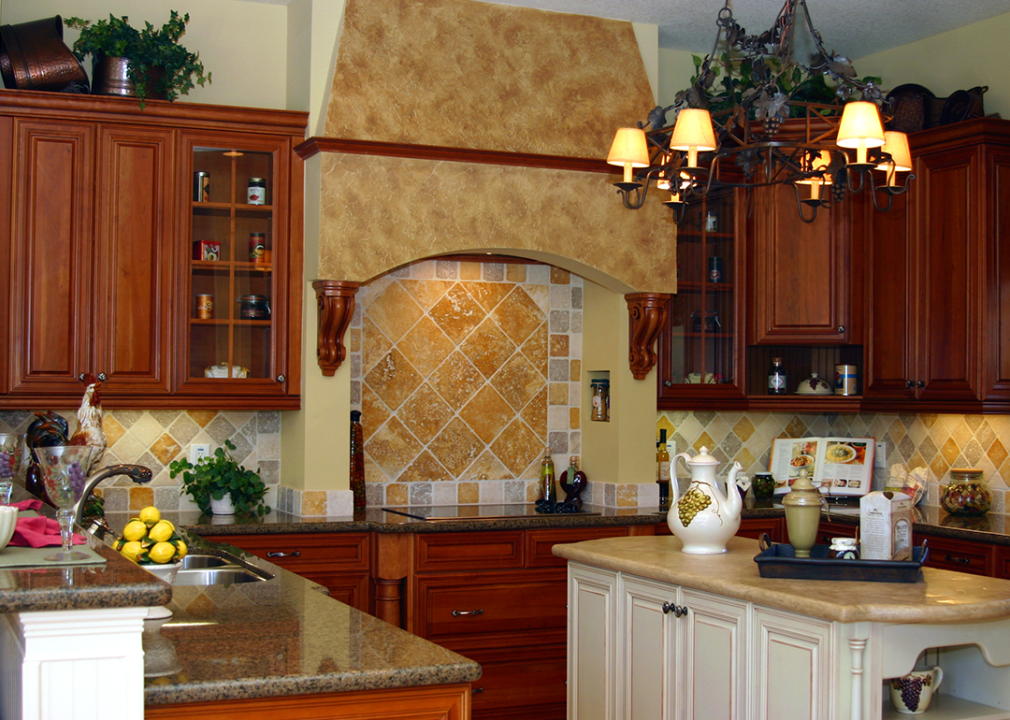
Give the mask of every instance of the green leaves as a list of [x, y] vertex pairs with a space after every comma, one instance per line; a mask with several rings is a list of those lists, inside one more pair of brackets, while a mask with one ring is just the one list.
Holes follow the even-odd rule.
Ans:
[[[181, 94], [186, 94], [198, 84], [202, 86], [212, 81], [212, 73], [206, 73], [198, 54], [190, 52], [178, 43], [189, 21], [188, 13], [181, 16], [172, 9], [169, 21], [158, 30], [147, 21], [142, 31], [129, 25], [129, 17], [117, 18], [110, 14], [109, 19], [93, 22], [74, 17], [64, 20], [67, 26], [81, 31], [80, 37], [73, 43], [73, 51], [82, 62], [87, 55], [126, 58], [129, 62], [129, 77], [134, 82], [136, 95], [142, 102], [152, 92], [162, 94], [171, 102]], [[152, 70], [163, 69], [163, 74], [152, 82]]]
[[230, 440], [226, 439], [223, 447], [218, 447], [212, 456], [201, 458], [195, 466], [185, 458], [180, 458], [169, 464], [171, 479], [182, 475], [182, 492], [189, 494], [204, 513], [210, 513], [210, 499], [219, 500], [230, 493], [236, 512], [245, 514], [264, 515], [271, 509], [263, 503], [266, 487], [258, 473], [248, 469], [238, 463], [229, 453], [237, 448]]

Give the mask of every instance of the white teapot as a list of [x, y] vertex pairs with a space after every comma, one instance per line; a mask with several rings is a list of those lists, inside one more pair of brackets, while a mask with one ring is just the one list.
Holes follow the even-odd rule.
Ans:
[[[674, 459], [671, 487], [672, 502], [667, 521], [670, 530], [683, 544], [682, 552], [693, 554], [715, 554], [725, 552], [727, 542], [739, 529], [743, 504], [741, 494], [737, 490], [738, 486], [745, 491], [750, 485], [749, 479], [744, 476], [736, 477], [743, 468], [739, 462], [734, 462], [726, 481], [726, 491], [724, 495], [716, 477], [717, 459], [710, 455], [706, 447], [702, 447], [699, 455], [693, 457], [687, 452], [678, 454]], [[683, 458], [691, 473], [691, 482], [687, 491], [679, 497], [675, 476], [677, 464]]]

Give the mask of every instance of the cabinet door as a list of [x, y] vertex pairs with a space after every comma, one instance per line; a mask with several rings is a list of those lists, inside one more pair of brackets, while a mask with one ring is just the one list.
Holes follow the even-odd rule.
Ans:
[[910, 400], [915, 396], [914, 380], [916, 376], [915, 345], [915, 327], [916, 309], [914, 253], [907, 194], [894, 196], [890, 210], [878, 212], [865, 192], [852, 198], [853, 231], [864, 236], [868, 259], [865, 264], [867, 277], [864, 285], [869, 313], [866, 365], [863, 382], [864, 399], [886, 398]]
[[791, 186], [780, 186], [753, 189], [749, 256], [752, 260], [753, 284], [749, 344], [836, 344], [848, 342], [849, 264], [849, 246], [848, 213], [844, 207], [836, 206], [829, 211], [821, 209], [812, 223], [805, 223], [799, 217], [795, 192]]
[[[682, 605], [688, 611], [682, 620], [682, 650], [679, 655], [683, 676], [679, 684], [683, 694], [684, 717], [688, 720], [746, 720], [749, 716], [747, 709], [747, 668], [748, 662], [747, 603], [683, 587], [681, 591]], [[697, 668], [702, 668], [704, 672], [693, 672]]]
[[983, 194], [987, 200], [984, 231], [987, 257], [981, 276], [987, 293], [984, 309], [986, 320], [986, 340], [983, 345], [987, 375], [982, 386], [987, 390], [986, 400], [1001, 403], [1003, 412], [1010, 400], [1010, 284], [1002, 280], [1010, 276], [1010, 151], [1005, 148], [989, 148], [987, 153], [986, 184]]
[[981, 400], [981, 374], [982, 310], [984, 295], [982, 268], [985, 260], [979, 214], [981, 148], [976, 146], [919, 156], [916, 160], [914, 195], [918, 257], [916, 263], [919, 281], [914, 290], [918, 308], [917, 375], [911, 379], [917, 384], [919, 400]]
[[617, 693], [618, 717], [624, 720], [673, 720], [682, 716], [678, 711], [679, 691], [685, 685], [677, 679], [677, 672], [690, 676], [688, 668], [678, 668], [679, 631], [682, 626], [680, 594], [676, 586], [624, 575], [620, 584], [620, 605], [617, 615]]
[[87, 303], [92, 294], [94, 270], [91, 264], [95, 143], [95, 126], [89, 123], [24, 120], [14, 120], [13, 191], [15, 195], [11, 236], [13, 279], [11, 291], [10, 364], [9, 392], [13, 395], [33, 393], [54, 394], [62, 392], [78, 395], [82, 392], [77, 376], [89, 368], [91, 308]]
[[736, 209], [740, 193], [723, 192], [714, 194], [688, 209], [677, 230], [678, 291], [671, 301], [666, 324], [659, 341], [659, 407], [663, 409], [697, 408], [700, 401], [706, 407], [740, 407], [745, 401], [742, 353], [742, 308], [745, 276]]
[[[181, 337], [178, 374], [179, 394], [251, 397], [276, 400], [270, 407], [287, 407], [289, 388], [296, 407], [299, 388], [297, 361], [301, 307], [300, 254], [292, 257], [290, 241], [294, 224], [288, 202], [301, 206], [301, 193], [291, 190], [301, 182], [292, 178], [291, 166], [294, 156], [289, 138], [218, 133], [185, 133], [182, 139], [181, 163], [186, 179], [184, 246], [177, 254], [180, 267], [186, 268], [180, 282], [179, 320]], [[265, 181], [265, 193], [250, 203], [249, 184], [254, 177]], [[206, 194], [198, 193], [194, 176], [204, 172], [210, 181]]]
[[615, 671], [617, 646], [615, 640], [616, 619], [615, 614], [617, 575], [611, 572], [569, 563], [568, 602], [569, 607], [567, 644], [568, 650], [568, 720], [615, 720], [617, 716]]
[[750, 700], [753, 705], [750, 715], [755, 720], [817, 720], [830, 717], [833, 704], [831, 681], [832, 648], [830, 623], [781, 611], [754, 606], [754, 625], [751, 637], [754, 649], [754, 669], [756, 682], [752, 683]]
[[99, 138], [99, 167], [92, 303], [92, 361], [81, 370], [107, 375], [102, 394], [111, 397], [138, 393], [163, 394], [170, 391], [172, 338], [173, 274], [176, 240], [174, 229], [175, 190], [174, 131], [123, 126], [102, 127]]

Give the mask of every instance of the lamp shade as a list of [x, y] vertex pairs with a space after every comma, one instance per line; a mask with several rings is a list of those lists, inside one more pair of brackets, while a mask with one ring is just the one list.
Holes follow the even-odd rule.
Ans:
[[889, 171], [902, 171], [906, 172], [912, 170], [912, 161], [907, 137], [906, 133], [894, 131], [887, 131], [884, 133], [885, 141], [882, 150], [891, 155], [893, 168], [891, 163], [883, 163], [877, 166], [875, 169]]
[[679, 111], [670, 143], [670, 148], [674, 150], [685, 151], [695, 150], [703, 152], [713, 151], [717, 148], [711, 117], [709, 111], [702, 109], [684, 108]]
[[649, 157], [645, 132], [638, 128], [618, 128], [607, 159], [607, 163], [618, 166], [623, 166], [627, 165], [634, 168], [645, 168], [650, 166]]
[[883, 146], [885, 141], [884, 133], [878, 109], [872, 102], [858, 101], [845, 104], [836, 142], [838, 146], [848, 148], [869, 148]]

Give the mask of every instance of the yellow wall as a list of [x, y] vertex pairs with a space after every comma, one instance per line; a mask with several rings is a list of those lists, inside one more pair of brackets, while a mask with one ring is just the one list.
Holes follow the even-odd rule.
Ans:
[[1010, 118], [1010, 79], [1005, 70], [1010, 54], [1007, 38], [1010, 33], [1010, 13], [1000, 16], [857, 60], [854, 65], [861, 76], [874, 75], [881, 77], [887, 89], [908, 83], [915, 83], [926, 87], [938, 97], [946, 97], [957, 90], [966, 90], [976, 86], [988, 86], [989, 90], [984, 97], [986, 114], [998, 113], [1005, 118]]

